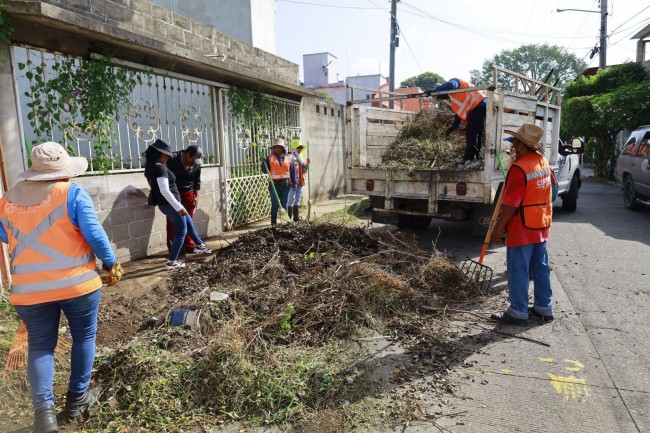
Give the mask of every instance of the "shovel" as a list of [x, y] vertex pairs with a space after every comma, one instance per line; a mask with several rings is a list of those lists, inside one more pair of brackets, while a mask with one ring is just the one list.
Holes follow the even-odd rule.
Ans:
[[[488, 266], [482, 264], [487, 251], [492, 233], [497, 224], [503, 197], [503, 187], [501, 187], [497, 200], [483, 244], [481, 252], [478, 261], [467, 258], [461, 265], [461, 271], [466, 277], [470, 281], [476, 282], [481, 290], [486, 291], [490, 288], [493, 275], [493, 270]], [[503, 176], [506, 177], [502, 162], [498, 148], [495, 148], [496, 156]]]

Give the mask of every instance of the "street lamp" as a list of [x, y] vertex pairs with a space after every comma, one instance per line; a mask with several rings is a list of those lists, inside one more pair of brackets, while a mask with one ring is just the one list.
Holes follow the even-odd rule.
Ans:
[[606, 66], [606, 56], [607, 34], [607, 0], [600, 0], [600, 10], [598, 11], [579, 9], [557, 9], [557, 12], [572, 11], [576, 11], [592, 13], [600, 13], [601, 15], [600, 37], [599, 58], [599, 68], [603, 70]]

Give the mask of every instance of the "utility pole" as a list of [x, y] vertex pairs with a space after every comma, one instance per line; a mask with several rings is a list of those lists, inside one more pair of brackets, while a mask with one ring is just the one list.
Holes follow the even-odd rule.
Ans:
[[[397, 22], [396, 18], [397, 6], [397, 2], [400, 0], [391, 0], [391, 20], [390, 43], [390, 54], [389, 77], [389, 92], [394, 92], [395, 86], [395, 50], [398, 44], [397, 33]], [[394, 101], [390, 100], [389, 103], [389, 108], [392, 109], [394, 108]], [[393, 96], [392, 93], [388, 96]]]
[[600, 36], [599, 63], [599, 67], [601, 70], [605, 68], [607, 64], [606, 60], [607, 38], [607, 17], [608, 13], [607, 0], [600, 0], [600, 13], [601, 17]]
[[574, 11], [596, 13], [600, 13], [601, 17], [600, 34], [600, 44], [598, 50], [595, 46], [591, 53], [590, 60], [595, 55], [596, 51], [599, 53], [599, 68], [604, 69], [607, 64], [606, 60], [607, 40], [607, 25], [608, 7], [607, 0], [600, 0], [600, 11], [577, 9], [557, 9], [557, 12]]

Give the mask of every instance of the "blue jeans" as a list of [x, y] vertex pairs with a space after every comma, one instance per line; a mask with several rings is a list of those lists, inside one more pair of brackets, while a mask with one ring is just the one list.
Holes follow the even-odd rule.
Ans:
[[197, 232], [192, 219], [189, 213], [183, 216], [170, 205], [158, 205], [158, 207], [171, 223], [174, 229], [174, 235], [169, 253], [169, 261], [176, 261], [184, 244], [185, 237], [188, 236], [195, 242], [197, 246], [203, 243]]
[[[290, 190], [292, 189], [291, 187], [279, 188], [273, 184], [269, 184], [269, 191], [271, 199], [271, 224], [273, 225], [277, 224], [277, 217], [279, 209], [279, 205], [281, 204], [284, 209], [287, 210], [287, 204]], [[278, 197], [279, 195], [280, 203], [278, 202]], [[277, 196], [275, 195], [277, 190]]]
[[534, 307], [537, 312], [543, 315], [553, 315], [552, 292], [550, 277], [550, 270], [547, 249], [547, 242], [543, 242], [515, 247], [507, 247], [508, 280], [510, 305], [507, 312], [514, 317], [521, 319], [528, 318], [529, 271], [532, 271], [534, 284]]
[[95, 357], [95, 343], [97, 328], [97, 316], [101, 293], [99, 289], [91, 293], [78, 297], [64, 300], [25, 306], [15, 306], [16, 311], [25, 324], [28, 332], [28, 357], [27, 374], [30, 385], [32, 402], [34, 410], [44, 407], [54, 407], [55, 399], [53, 390], [54, 370], [54, 351], [58, 341], [58, 333], [61, 311], [66, 315], [72, 337], [71, 361], [69, 388], [70, 394], [83, 394], [90, 386], [91, 372]]
[[300, 204], [301, 194], [303, 186], [298, 185], [295, 189], [291, 188], [289, 193], [287, 206], [290, 207], [295, 206], [299, 206]]

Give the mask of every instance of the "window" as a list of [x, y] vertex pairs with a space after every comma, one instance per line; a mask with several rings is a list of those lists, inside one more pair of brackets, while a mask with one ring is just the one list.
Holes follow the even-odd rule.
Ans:
[[627, 142], [622, 151], [622, 155], [633, 155], [637, 152], [635, 152], [636, 143], [636, 139], [633, 137]]
[[318, 105], [316, 105], [316, 113], [320, 113], [320, 106]]
[[323, 110], [324, 115], [327, 115], [327, 107], [324, 107]]

